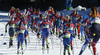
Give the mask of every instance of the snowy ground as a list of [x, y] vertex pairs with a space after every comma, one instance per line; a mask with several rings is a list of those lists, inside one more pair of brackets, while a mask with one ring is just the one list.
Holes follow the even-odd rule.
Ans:
[[[25, 51], [24, 55], [60, 55], [60, 39], [58, 37], [54, 36], [55, 37], [50, 36], [49, 39], [49, 48], [50, 46], [49, 53], [47, 54], [46, 50], [44, 54], [42, 54], [42, 49], [41, 51], [42, 47], [42, 41], [41, 43], [42, 40], [37, 39], [36, 35], [34, 35], [36, 34], [29, 31], [30, 43], [28, 43], [27, 49]], [[14, 40], [14, 45], [13, 43], [14, 47], [10, 48], [8, 48], [9, 44], [9, 37], [8, 32], [5, 37], [6, 37], [4, 40], [4, 36], [0, 36], [0, 55], [17, 55], [17, 40], [15, 36]], [[0, 34], [6, 35], [5, 34], [5, 25], [7, 22], [8, 20], [9, 22], [9, 19], [7, 15], [9, 14], [5, 13], [2, 13], [1, 11], [0, 16]], [[78, 55], [81, 49], [83, 43], [79, 40], [78, 41], [77, 36], [75, 40], [74, 38], [74, 55]], [[91, 52], [87, 47], [83, 54], [84, 55], [93, 55], [93, 53], [91, 53]], [[100, 41], [99, 41], [96, 46], [97, 47], [97, 51], [99, 54], [97, 55], [100, 55], [100, 50], [99, 45], [100, 47]], [[63, 44], [61, 44], [62, 48], [61, 53], [61, 55], [63, 55]], [[8, 45], [3, 45], [4, 42], [8, 43], [6, 44]], [[53, 42], [51, 42], [51, 38], [53, 38]], [[82, 11], [81, 15], [83, 13], [84, 14]], [[24, 46], [25, 48], [25, 45]], [[66, 53], [67, 55], [67, 52]]]

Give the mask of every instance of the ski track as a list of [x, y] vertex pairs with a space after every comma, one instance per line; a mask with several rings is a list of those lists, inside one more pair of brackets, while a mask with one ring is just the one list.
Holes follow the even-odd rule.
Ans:
[[[34, 54], [34, 55], [60, 55], [60, 39], [58, 39], [58, 37], [55, 36], [55, 37], [53, 37], [54, 38], [53, 40], [55, 41], [51, 44], [51, 39], [49, 38], [49, 47], [51, 48], [49, 49], [49, 54], [47, 54], [47, 51], [45, 50], [44, 54], [42, 54], [42, 43], [41, 42], [42, 42], [42, 40], [40, 40], [40, 43], [37, 43], [37, 46], [36, 46], [37, 37], [36, 36], [32, 36], [33, 34], [30, 34], [30, 39], [31, 40], [28, 46], [27, 46], [27, 49], [25, 51], [23, 55], [33, 55]], [[9, 36], [8, 36], [8, 33], [7, 36], [6, 36], [5, 41], [3, 41], [7, 43], [7, 45], [0, 45], [0, 55], [16, 55], [17, 54], [17, 41], [16, 41], [16, 38], [14, 38], [14, 47], [8, 48], [9, 45], [8, 44], [9, 43]], [[81, 44], [81, 41], [77, 39], [76, 41], [74, 41], [74, 55], [78, 55], [81, 49], [83, 43]], [[88, 55], [92, 55], [91, 52], [87, 47], [86, 50], [84, 51], [83, 55], [87, 55], [88, 54]], [[100, 48], [98, 48], [100, 44], [100, 43], [97, 43], [97, 52], [100, 52], [99, 50]], [[1, 40], [0, 40], [0, 44], [2, 43], [2, 39], [4, 36], [0, 36], [0, 38]], [[61, 51], [62, 53], [61, 54], [63, 55], [63, 43], [62, 43], [62, 51]], [[52, 44], [54, 44], [52, 49]], [[76, 42], [77, 42], [77, 46], [76, 46]], [[25, 47], [25, 43], [24, 43], [24, 47]], [[67, 54], [67, 51], [66, 54]], [[39, 42], [39, 41], [38, 41]], [[99, 41], [100, 42], [100, 41]], [[54, 48], [54, 49], [53, 48]], [[91, 48], [92, 49], [92, 48]], [[71, 51], [71, 50], [70, 50]]]

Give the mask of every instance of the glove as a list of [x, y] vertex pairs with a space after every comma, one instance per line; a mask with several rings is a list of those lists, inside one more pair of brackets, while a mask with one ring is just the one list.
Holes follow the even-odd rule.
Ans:
[[7, 30], [4, 31], [7, 33]]
[[29, 35], [26, 35], [26, 39], [28, 36]]
[[50, 32], [52, 36], [52, 34], [54, 33]]
[[37, 35], [38, 36], [41, 34], [38, 32]]
[[14, 36], [17, 37], [17, 35]]
[[73, 37], [75, 35], [73, 32]]
[[90, 49], [91, 43], [90, 41], [89, 44], [88, 48]]

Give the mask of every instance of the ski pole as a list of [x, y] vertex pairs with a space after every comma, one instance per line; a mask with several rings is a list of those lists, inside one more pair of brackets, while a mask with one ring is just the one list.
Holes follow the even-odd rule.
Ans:
[[5, 39], [6, 33], [5, 34], [3, 40], [1, 44], [2, 45]]
[[78, 36], [75, 36], [76, 47], [78, 50], [76, 38]]
[[52, 49], [54, 49], [53, 45], [54, 41], [53, 43], [53, 36], [54, 38], [53, 34], [51, 38]]
[[91, 54], [93, 55], [93, 53], [91, 47], [90, 48]]
[[74, 55], [74, 37], [73, 39], [73, 43], [72, 46], [73, 44], [72, 54]]
[[30, 38], [28, 33], [28, 43], [30, 43]]
[[61, 37], [60, 39], [60, 55], [61, 55], [62, 46], [61, 45]]
[[75, 37], [76, 47], [78, 50], [77, 43], [76, 39], [78, 34], [77, 33], [77, 27], [75, 30]]
[[[30, 42], [30, 38], [28, 33], [28, 45]], [[28, 30], [27, 28], [28, 32], [30, 31]]]
[[37, 37], [35, 49], [36, 51], [38, 39]]

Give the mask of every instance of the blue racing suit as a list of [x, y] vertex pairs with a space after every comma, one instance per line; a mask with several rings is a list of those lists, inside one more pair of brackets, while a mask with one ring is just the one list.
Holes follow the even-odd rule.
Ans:
[[48, 43], [49, 31], [50, 33], [49, 29], [51, 26], [49, 22], [45, 21], [44, 21], [40, 24], [40, 28], [42, 29], [42, 46], [44, 46], [45, 39], [46, 37], [46, 39], [47, 45]]

